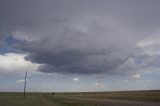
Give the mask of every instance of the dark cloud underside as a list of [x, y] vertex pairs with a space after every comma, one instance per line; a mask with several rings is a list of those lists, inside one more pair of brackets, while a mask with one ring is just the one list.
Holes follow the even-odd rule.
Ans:
[[160, 43], [156, 43], [156, 39], [160, 39], [158, 35], [160, 26], [159, 0], [111, 0], [100, 0], [102, 1], [94, 0], [46, 0], [0, 0], [0, 39], [9, 36], [11, 36], [19, 41], [11, 46], [29, 54], [25, 59], [40, 64], [44, 64], [39, 67], [38, 71], [50, 73], [54, 72], [59, 73], [67, 73], [90, 74], [135, 74], [147, 67], [158, 66], [157, 62], [159, 58], [159, 52], [154, 50], [155, 46], [158, 50]]

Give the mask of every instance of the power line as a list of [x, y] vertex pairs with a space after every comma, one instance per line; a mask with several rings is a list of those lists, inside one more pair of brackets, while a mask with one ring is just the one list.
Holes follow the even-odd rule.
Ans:
[[24, 100], [26, 97], [26, 86], [27, 74], [27, 70], [25, 74], [25, 78], [24, 89]]

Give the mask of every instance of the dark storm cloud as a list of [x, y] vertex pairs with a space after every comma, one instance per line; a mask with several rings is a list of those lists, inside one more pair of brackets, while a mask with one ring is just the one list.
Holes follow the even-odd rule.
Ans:
[[[14, 47], [19, 50], [24, 51], [29, 54], [25, 59], [36, 63], [43, 64], [39, 67], [38, 71], [50, 73], [52, 72], [61, 73], [97, 74], [135, 74], [141, 69], [147, 67], [154, 64], [158, 61], [155, 55], [151, 55], [151, 50], [146, 52], [146, 49], [151, 48], [155, 48], [155, 45], [148, 45], [148, 39], [155, 43], [154, 36], [156, 39], [160, 39], [155, 33], [159, 33], [160, 23], [159, 4], [160, 2], [156, 0], [151, 1], [149, 0], [120, 0], [103, 0], [99, 1], [95, 0], [80, 0], [82, 1], [74, 0], [27, 0], [7, 0], [3, 1], [0, 1], [0, 31], [1, 37], [12, 35], [16, 39], [21, 41], [14, 45]], [[152, 54], [154, 52], [158, 53], [158, 51], [152, 50]], [[153, 39], [149, 39], [152, 35]]]

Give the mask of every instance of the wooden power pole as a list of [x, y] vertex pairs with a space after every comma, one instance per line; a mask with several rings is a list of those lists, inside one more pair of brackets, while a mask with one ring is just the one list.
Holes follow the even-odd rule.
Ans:
[[25, 76], [24, 89], [24, 100], [26, 97], [26, 86], [27, 76], [27, 72], [26, 70]]

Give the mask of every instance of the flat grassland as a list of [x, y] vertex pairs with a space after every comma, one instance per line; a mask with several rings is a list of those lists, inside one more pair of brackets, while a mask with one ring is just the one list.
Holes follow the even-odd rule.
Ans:
[[26, 99], [24, 99], [23, 94], [24, 93], [3, 92], [1, 92], [0, 95], [0, 106], [160, 106], [160, 91], [156, 90], [158, 91], [133, 91], [115, 92], [89, 92], [69, 93], [27, 93], [26, 95]]
[[125, 91], [109, 92], [87, 92], [73, 93], [75, 92], [71, 93], [55, 93], [58, 95], [65, 95], [74, 97], [87, 98], [105, 99], [123, 100], [141, 101], [145, 101], [160, 102], [160, 90], [153, 90], [149, 91]]

